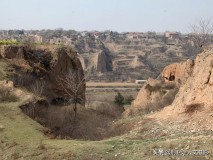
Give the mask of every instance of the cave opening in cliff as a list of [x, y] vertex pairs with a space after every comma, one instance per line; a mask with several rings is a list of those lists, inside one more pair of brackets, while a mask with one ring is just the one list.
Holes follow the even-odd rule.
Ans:
[[175, 75], [170, 75], [168, 80], [170, 81], [174, 81], [175, 79]]

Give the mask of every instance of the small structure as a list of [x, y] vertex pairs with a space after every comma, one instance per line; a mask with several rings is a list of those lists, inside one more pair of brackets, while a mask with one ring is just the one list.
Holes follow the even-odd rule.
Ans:
[[143, 33], [141, 32], [130, 32], [126, 34], [127, 39], [137, 39], [135, 40], [140, 39], [141, 39], [143, 35]]
[[167, 32], [169, 31], [165, 32], [165, 34], [164, 34], [166, 38], [170, 39], [174, 39], [179, 38], [180, 34], [177, 32]]
[[167, 32], [169, 31], [165, 32], [164, 37], [165, 35], [167, 45], [174, 45], [179, 43], [180, 33], [176, 32]]
[[147, 80], [135, 80], [135, 83], [138, 84], [143, 84], [147, 82]]

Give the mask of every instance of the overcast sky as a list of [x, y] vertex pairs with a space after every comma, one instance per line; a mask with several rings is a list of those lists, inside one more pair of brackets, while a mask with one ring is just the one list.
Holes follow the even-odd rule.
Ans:
[[78, 31], [89, 30], [97, 30], [101, 31], [106, 30], [110, 30], [122, 32], [127, 31], [149, 31], [164, 32], [165, 30], [174, 31], [188, 32], [190, 24], [194, 24], [200, 19], [209, 19], [213, 17], [213, 0], [0, 0], [0, 29], [57, 29], [55, 28], [73, 29]]

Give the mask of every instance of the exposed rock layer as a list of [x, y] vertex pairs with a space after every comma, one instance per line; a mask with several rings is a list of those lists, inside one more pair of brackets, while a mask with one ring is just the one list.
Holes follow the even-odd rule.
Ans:
[[[213, 68], [213, 49], [205, 51], [197, 56], [195, 60], [187, 60], [186, 62], [178, 64], [173, 64], [168, 66], [163, 70], [162, 75], [165, 84], [169, 84], [172, 80], [176, 85], [179, 84], [179, 90], [175, 97], [175, 98], [171, 105], [165, 106], [161, 111], [156, 113], [149, 116], [151, 118], [155, 118], [161, 122], [170, 123], [168, 122], [174, 123], [180, 125], [182, 129], [187, 130], [194, 132], [204, 130], [213, 130], [212, 124], [213, 122], [212, 116], [213, 114], [213, 88], [213, 74], [212, 76]], [[149, 95], [146, 87], [144, 86], [139, 93], [131, 108], [133, 110], [139, 111], [143, 104], [152, 102], [154, 94], [153, 97]], [[164, 97], [162, 93], [160, 98]], [[153, 85], [149, 81], [148, 84]], [[171, 76], [175, 76], [172, 79]], [[183, 83], [179, 83], [180, 80]], [[146, 106], [150, 108], [150, 105]]]
[[194, 63], [194, 61], [189, 59], [189, 60], [185, 61], [187, 62], [177, 63], [171, 64], [165, 67], [162, 73], [162, 77], [166, 82], [171, 81], [175, 81], [177, 83], [181, 83], [181, 84], [186, 82], [186, 81], [191, 74], [193, 69]]
[[[75, 83], [79, 83], [78, 81], [85, 78], [84, 77], [83, 69], [79, 60], [76, 52], [72, 49], [67, 47], [45, 46], [19, 46], [13, 45], [15, 46], [0, 46], [0, 55], [4, 58], [8, 59], [11, 63], [20, 69], [21, 67], [23, 69], [21, 76], [25, 75], [29, 75], [35, 78], [31, 83], [37, 80], [44, 81], [45, 83], [45, 92], [48, 93], [48, 99], [52, 100], [59, 97], [67, 100], [71, 99], [67, 95], [65, 91], [62, 90], [59, 81], [59, 79], [65, 78], [69, 72], [73, 73], [77, 73], [77, 78], [73, 79], [73, 82], [70, 82], [70, 84]], [[79, 98], [82, 99], [78, 102], [84, 105], [85, 101], [85, 82], [84, 80], [81, 89], [78, 93]], [[22, 63], [18, 63], [21, 58]], [[23, 67], [23, 63], [25, 64]]]

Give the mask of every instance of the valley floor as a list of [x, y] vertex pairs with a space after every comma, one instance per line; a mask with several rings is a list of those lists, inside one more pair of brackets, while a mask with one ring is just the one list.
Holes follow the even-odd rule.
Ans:
[[[153, 119], [150, 119], [145, 116], [139, 115], [131, 117], [121, 118], [113, 122], [112, 126], [126, 130], [130, 130], [122, 135], [98, 141], [69, 140], [51, 139], [43, 135], [42, 130], [43, 127], [20, 111], [19, 106], [29, 102], [31, 97], [30, 95], [22, 94], [22, 100], [14, 103], [0, 103], [0, 159], [3, 160], [21, 159], [25, 160], [63, 160], [75, 159], [84, 160], [110, 160], [114, 159], [127, 160], [166, 160], [175, 159], [194, 160], [211, 159], [213, 150], [212, 144], [213, 144], [213, 131], [194, 133], [186, 132], [178, 128], [178, 126], [172, 128], [164, 124], [159, 123]], [[173, 156], [163, 155], [154, 155], [153, 148], [155, 152], [159, 149], [170, 150], [182, 150], [191, 154], [193, 150], [205, 150], [209, 152], [207, 156], [181, 155]]]

